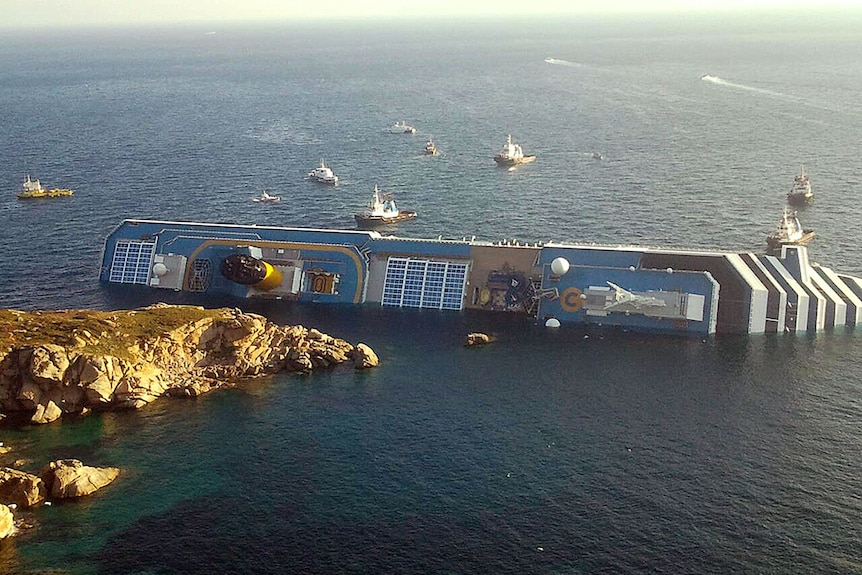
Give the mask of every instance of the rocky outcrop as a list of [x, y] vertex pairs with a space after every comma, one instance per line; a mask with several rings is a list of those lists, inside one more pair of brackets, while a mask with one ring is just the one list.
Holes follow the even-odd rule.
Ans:
[[49, 423], [60, 418], [62, 414], [62, 411], [53, 400], [48, 400], [46, 404], [37, 404], [35, 413], [30, 420], [34, 423]]
[[80, 497], [89, 495], [114, 481], [119, 474], [119, 469], [112, 467], [102, 468], [87, 466], [77, 459], [54, 460], [42, 471], [40, 476], [9, 468], [0, 468], [0, 539], [12, 536], [20, 529], [32, 527], [30, 523], [20, 518], [16, 521], [13, 511], [20, 508], [31, 508], [42, 503], [49, 504], [46, 500], [48, 495], [56, 499]]
[[114, 467], [99, 468], [84, 465], [81, 461], [74, 459], [52, 461], [43, 472], [42, 477], [44, 484], [48, 486], [51, 497], [56, 498], [69, 498], [86, 496], [111, 483], [119, 474], [119, 469]]
[[375, 352], [368, 346], [363, 343], [359, 343], [353, 350], [353, 360], [357, 369], [364, 369], [378, 366], [379, 362], [379, 359]]
[[14, 534], [15, 532], [14, 516], [10, 508], [0, 503], [0, 540], [7, 538]]
[[467, 335], [465, 341], [465, 346], [470, 346], [485, 345], [493, 341], [491, 337], [486, 334], [482, 333], [475, 332]]
[[0, 503], [8, 505], [13, 504], [20, 507], [31, 507], [45, 500], [47, 494], [47, 490], [42, 478], [19, 470], [3, 467], [0, 471]]
[[[366, 346], [355, 346], [345, 341], [302, 326], [279, 326], [262, 316], [235, 309], [204, 310], [198, 307], [157, 305], [146, 308], [122, 312], [99, 312], [76, 310], [64, 312], [36, 312], [0, 311], [11, 338], [0, 351], [0, 414], [27, 413], [33, 423], [49, 423], [68, 413], [82, 413], [89, 409], [139, 408], [160, 397], [194, 397], [244, 378], [273, 374], [282, 371], [306, 371], [352, 361], [358, 369], [377, 365], [377, 356]], [[55, 333], [52, 341], [45, 341], [45, 332]]]

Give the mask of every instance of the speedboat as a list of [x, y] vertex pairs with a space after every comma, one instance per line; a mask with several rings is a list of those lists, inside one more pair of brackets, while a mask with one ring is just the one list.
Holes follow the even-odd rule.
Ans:
[[43, 187], [38, 179], [32, 181], [28, 174], [23, 184], [23, 191], [18, 193], [17, 197], [22, 199], [43, 198], [66, 196], [72, 196], [73, 192], [71, 189], [59, 188], [50, 189]]
[[520, 145], [512, 143], [512, 136], [508, 134], [506, 142], [499, 153], [494, 156], [494, 160], [498, 165], [509, 167], [532, 162], [536, 159], [536, 155], [525, 155]]
[[803, 229], [795, 210], [785, 205], [782, 217], [775, 232], [767, 236], [767, 245], [771, 251], [776, 251], [785, 245], [807, 245], [815, 236], [814, 230], [808, 229]]
[[438, 155], [438, 150], [436, 146], [433, 141], [434, 140], [429, 139], [425, 146], [424, 151], [424, 155], [434, 155], [434, 156]]
[[793, 186], [787, 196], [788, 203], [792, 205], [804, 206], [813, 202], [814, 196], [807, 174], [803, 165], [799, 174], [795, 175]]
[[265, 189], [261, 195], [252, 199], [252, 201], [262, 203], [275, 203], [280, 202], [280, 196], [270, 195]]
[[310, 172], [308, 173], [307, 177], [315, 181], [333, 185], [337, 185], [338, 181], [338, 176], [334, 174], [332, 169], [325, 165], [325, 161], [321, 159], [320, 165]]
[[394, 198], [391, 194], [382, 193], [375, 184], [373, 192], [372, 198], [364, 211], [355, 214], [355, 219], [359, 228], [370, 228], [382, 225], [392, 224], [417, 218], [417, 212], [410, 210], [401, 210], [397, 208]]
[[404, 120], [396, 123], [392, 128], [393, 133], [403, 133], [416, 134], [416, 128], [407, 124]]

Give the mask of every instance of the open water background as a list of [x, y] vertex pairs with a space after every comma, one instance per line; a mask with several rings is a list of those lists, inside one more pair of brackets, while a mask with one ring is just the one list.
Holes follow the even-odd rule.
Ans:
[[[0, 429], [3, 438], [36, 469], [53, 457], [72, 457], [124, 469], [120, 480], [93, 498], [36, 510], [34, 527], [0, 546], [0, 573], [862, 573], [862, 383], [862, 343], [857, 332], [699, 340], [545, 329], [516, 317], [193, 300], [173, 293], [108, 289], [97, 282], [102, 239], [124, 217], [349, 228], [376, 183], [421, 217], [397, 230], [400, 235], [650, 244], [761, 251], [801, 163], [810, 174], [817, 200], [800, 218], [817, 232], [811, 259], [848, 273], [862, 274], [859, 137], [862, 132], [862, 15], [837, 14], [748, 15], [737, 20], [691, 18], [346, 25], [254, 26], [76, 31], [36, 35], [0, 32], [0, 190], [0, 306], [21, 308], [126, 307], [162, 300], [236, 306], [371, 345], [383, 359], [380, 368], [360, 374], [344, 367], [307, 376], [283, 375], [186, 402], [161, 401], [138, 412], [99, 415], [33, 429]], [[72, 187], [75, 197], [25, 203], [13, 197], [27, 173], [49, 185]], [[509, 133], [539, 160], [513, 171], [497, 168], [491, 159]], [[324, 157], [343, 180], [335, 189], [302, 179]], [[474, 329], [494, 333], [500, 340], [484, 349], [464, 349], [463, 336]], [[277, 206], [250, 202], [264, 188], [283, 197]], [[416, 136], [387, 133], [401, 119], [418, 127]], [[440, 157], [421, 155], [428, 136], [439, 145]]]

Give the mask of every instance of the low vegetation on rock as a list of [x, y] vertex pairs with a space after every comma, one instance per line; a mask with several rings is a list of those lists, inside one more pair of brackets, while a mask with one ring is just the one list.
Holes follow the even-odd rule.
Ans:
[[0, 415], [27, 413], [32, 423], [49, 423], [66, 414], [80, 414], [92, 409], [138, 408], [160, 397], [193, 397], [244, 378], [273, 374], [282, 371], [306, 371], [352, 361], [357, 368], [373, 367], [379, 362], [373, 351], [363, 344], [353, 345], [345, 341], [302, 326], [279, 326], [262, 316], [228, 308], [206, 309], [200, 307], [157, 304], [143, 309], [107, 312], [86, 310], [34, 311], [0, 310]]

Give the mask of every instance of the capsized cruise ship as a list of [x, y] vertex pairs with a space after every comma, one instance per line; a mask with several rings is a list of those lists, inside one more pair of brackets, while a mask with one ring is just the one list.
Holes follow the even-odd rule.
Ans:
[[106, 239], [100, 273], [101, 282], [249, 298], [458, 311], [467, 309], [526, 314], [547, 325], [568, 324], [612, 326], [634, 331], [682, 334], [809, 332], [859, 324], [862, 319], [862, 280], [809, 262], [806, 246], [784, 245], [776, 255], [627, 246], [606, 246], [554, 243], [400, 238], [371, 231], [316, 229], [128, 219], [121, 223]]

